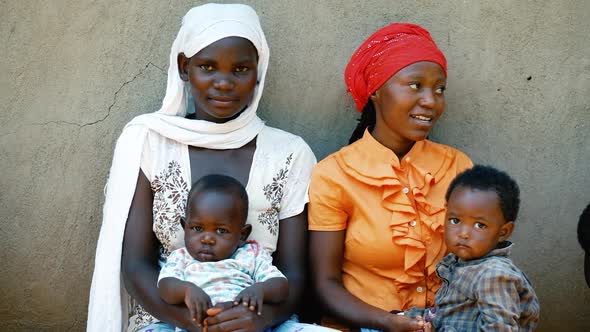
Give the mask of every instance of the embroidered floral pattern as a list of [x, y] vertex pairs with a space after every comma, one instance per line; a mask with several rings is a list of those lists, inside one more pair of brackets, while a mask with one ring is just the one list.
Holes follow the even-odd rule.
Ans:
[[290, 168], [293, 154], [291, 154], [286, 158], [285, 167], [280, 169], [276, 175], [273, 178], [271, 183], [264, 186], [263, 189], [265, 197], [270, 203], [272, 206], [258, 216], [258, 220], [260, 224], [265, 225], [270, 233], [275, 236], [278, 234], [278, 218], [280, 207], [280, 203], [282, 199]]
[[133, 315], [131, 324], [130, 325], [130, 329], [136, 331], [153, 323], [157, 320], [152, 316], [139, 305], [136, 301], [132, 299], [132, 311]]
[[154, 194], [153, 207], [153, 217], [154, 231], [162, 246], [160, 251], [161, 259], [165, 260], [171, 251], [171, 240], [175, 234], [181, 230], [180, 219], [184, 214], [187, 196], [189, 191], [188, 184], [182, 176], [180, 165], [177, 161], [171, 161], [166, 168], [160, 174], [155, 176], [151, 183], [151, 187]]
[[[165, 169], [159, 174], [155, 176], [151, 182], [151, 188], [154, 195], [153, 206], [153, 230], [161, 244], [160, 249], [160, 261], [165, 261], [173, 249], [171, 242], [176, 233], [181, 232], [180, 218], [185, 212], [186, 201], [189, 190], [188, 184], [182, 176], [180, 165], [177, 161], [171, 161]], [[157, 321], [153, 316], [152, 316], [140, 305], [136, 301], [132, 300], [132, 315], [129, 330], [136, 331]]]

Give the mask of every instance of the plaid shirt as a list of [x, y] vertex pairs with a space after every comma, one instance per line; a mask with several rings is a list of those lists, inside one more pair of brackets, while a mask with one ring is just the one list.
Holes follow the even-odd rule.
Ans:
[[436, 295], [436, 312], [433, 321], [433, 325], [436, 331], [534, 331], [539, 321], [540, 305], [532, 286], [526, 275], [514, 265], [509, 256], [512, 243], [506, 241], [482, 258], [468, 261], [464, 261], [451, 254], [447, 255], [437, 266], [437, 273], [444, 283]]

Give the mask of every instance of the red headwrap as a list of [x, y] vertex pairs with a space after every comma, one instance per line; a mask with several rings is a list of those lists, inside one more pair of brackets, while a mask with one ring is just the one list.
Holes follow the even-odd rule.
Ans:
[[447, 66], [445, 56], [438, 48], [428, 31], [417, 25], [405, 23], [394, 23], [380, 29], [371, 35], [357, 50], [352, 56], [345, 70], [345, 79], [348, 90], [352, 95], [358, 111], [362, 111], [369, 98], [380, 86], [401, 69], [416, 62], [427, 61], [439, 64], [447, 75]]

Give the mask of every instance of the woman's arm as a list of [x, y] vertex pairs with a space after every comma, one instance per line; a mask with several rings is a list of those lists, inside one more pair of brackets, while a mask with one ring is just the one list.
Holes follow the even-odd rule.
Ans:
[[157, 282], [159, 272], [158, 259], [159, 242], [152, 229], [153, 221], [152, 211], [153, 197], [149, 181], [140, 169], [134, 196], [130, 209], [125, 231], [122, 254], [122, 264], [121, 268], [126, 289], [130, 295], [140, 303], [150, 314], [159, 319], [187, 329], [198, 330], [196, 325], [192, 324], [188, 309], [183, 305], [176, 306], [168, 304], [162, 300], [158, 293]]
[[306, 237], [307, 231], [307, 213], [305, 209], [301, 214], [279, 221], [279, 235], [277, 249], [274, 254], [274, 263], [287, 278], [289, 289], [288, 299], [280, 304], [265, 303], [262, 315], [257, 315], [243, 306], [236, 306], [225, 310], [213, 317], [207, 318], [208, 332], [233, 331], [239, 328], [245, 331], [261, 331], [268, 327], [278, 324], [288, 319], [296, 310], [302, 295], [305, 281], [305, 260], [307, 252], [306, 247], [307, 241]]
[[330, 314], [342, 321], [356, 327], [374, 328], [385, 331], [411, 331], [420, 329], [423, 323], [411, 318], [392, 314], [379, 308], [370, 305], [357, 298], [345, 289], [342, 283], [342, 265], [346, 230], [340, 231], [310, 231], [310, 256], [314, 286], [320, 298]]

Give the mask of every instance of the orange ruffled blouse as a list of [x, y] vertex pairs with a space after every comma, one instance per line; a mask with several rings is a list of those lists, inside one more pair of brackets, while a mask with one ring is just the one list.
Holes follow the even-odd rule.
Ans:
[[473, 165], [470, 159], [463, 153], [451, 147], [425, 140], [416, 142], [401, 162], [393, 152], [375, 140], [366, 130], [361, 139], [322, 160], [314, 169], [309, 190], [309, 229], [315, 231], [346, 231], [342, 271], [343, 286], [352, 294], [367, 303], [387, 311], [409, 309], [414, 306], [422, 308], [433, 305], [435, 292], [441, 285], [435, 271], [436, 265], [446, 253], [444, 241], [445, 193], [450, 183], [457, 174]]

